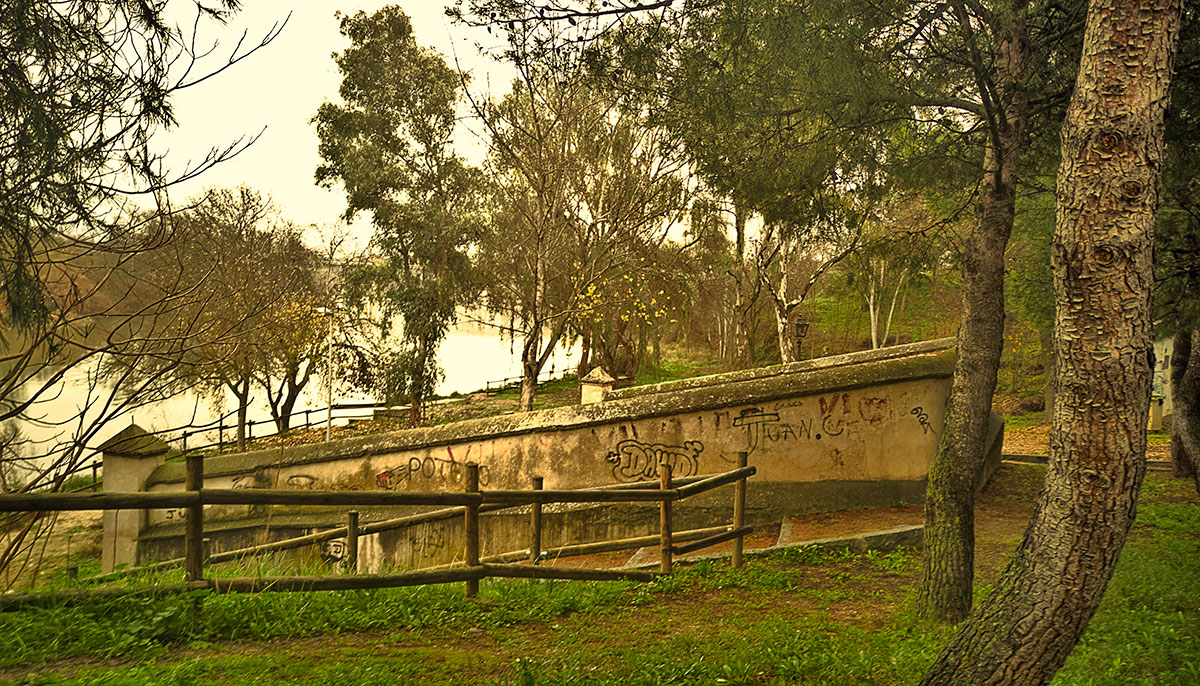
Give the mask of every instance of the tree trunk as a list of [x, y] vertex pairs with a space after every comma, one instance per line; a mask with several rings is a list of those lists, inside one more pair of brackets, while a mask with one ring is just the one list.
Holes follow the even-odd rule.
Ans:
[[291, 418], [299, 392], [299, 390], [294, 388], [294, 385], [289, 383], [289, 388], [287, 393], [280, 403], [275, 422], [279, 434], [286, 434], [290, 429], [290, 424]]
[[751, 288], [747, 272], [745, 257], [746, 216], [744, 209], [739, 206], [735, 206], [735, 293], [735, 313], [732, 350], [734, 357], [734, 368], [746, 368], [753, 365], [753, 347], [750, 319], [753, 308], [753, 300], [747, 298], [747, 291]]
[[1197, 468], [1200, 464], [1200, 331], [1184, 331], [1175, 334], [1171, 362], [1171, 389], [1173, 396], [1172, 449], [1174, 477], [1194, 480], [1200, 493], [1200, 473]]
[[798, 343], [795, 337], [787, 308], [779, 306], [777, 303], [775, 308], [778, 342], [782, 364], [798, 361]]
[[918, 598], [922, 614], [951, 622], [961, 621], [970, 610], [974, 573], [974, 499], [976, 483], [986, 457], [985, 439], [1003, 346], [1005, 249], [1013, 225], [1018, 165], [1024, 142], [1028, 100], [1023, 81], [1027, 58], [1025, 22], [1019, 16], [1013, 20], [1010, 36], [999, 42], [994, 59], [999, 76], [996, 88], [1002, 98], [998, 141], [989, 137], [985, 149], [978, 222], [964, 251], [963, 318], [957, 338], [957, 356], [944, 429], [931, 467], [925, 502], [923, 576]]
[[537, 378], [540, 371], [539, 357], [541, 338], [541, 331], [540, 327], [530, 333], [522, 349], [522, 372], [519, 411], [525, 412], [532, 411], [537, 383]]
[[311, 377], [311, 364], [307, 365], [304, 373], [300, 375], [299, 368], [301, 362], [297, 360], [292, 360], [284, 371], [280, 392], [277, 397], [272, 397], [270, 382], [269, 378], [264, 379], [261, 384], [266, 391], [275, 424], [279, 434], [285, 434], [290, 430], [292, 414], [301, 393], [307, 385]]
[[773, 299], [776, 318], [778, 345], [782, 364], [798, 361], [798, 347], [791, 322], [793, 312], [798, 305], [789, 306], [788, 296], [789, 278], [791, 266], [792, 247], [784, 243], [784, 236], [780, 228], [779, 239], [781, 246], [779, 257], [779, 280], [773, 289], [774, 295]]
[[410, 427], [417, 427], [422, 425], [425, 396], [427, 392], [431, 391], [429, 381], [429, 365], [430, 349], [428, 333], [421, 331], [418, 335], [417, 351], [418, 359], [409, 400], [409, 421]]
[[1099, 604], [1134, 516], [1137, 494], [1145, 469], [1146, 428], [1151, 380], [1149, 360], [1153, 233], [1163, 155], [1163, 120], [1174, 47], [1178, 38], [1182, 0], [1163, 0], [1154, 4], [1124, 0], [1094, 0], [1089, 8], [1081, 67], [1062, 132], [1062, 161], [1058, 178], [1056, 227], [1052, 256], [1057, 307], [1055, 333], [1057, 400], [1045, 483], [1034, 514], [1014, 557], [992, 591], [941, 654], [925, 678], [923, 684], [999, 684], [1018, 686], [1047, 683], [1066, 659]]
[[536, 389], [538, 371], [535, 364], [530, 363], [523, 360], [522, 367], [522, 375], [520, 391], [519, 410], [523, 412], [532, 411]]
[[231, 386], [236, 399], [238, 403], [236, 419], [237, 429], [237, 451], [244, 452], [247, 447], [247, 439], [246, 432], [249, 397], [249, 391], [250, 381], [249, 377], [246, 377]]
[[590, 326], [587, 326], [581, 334], [580, 339], [580, 356], [577, 368], [577, 377], [581, 378], [587, 375], [591, 371], [590, 367], [591, 359], [591, 343]]

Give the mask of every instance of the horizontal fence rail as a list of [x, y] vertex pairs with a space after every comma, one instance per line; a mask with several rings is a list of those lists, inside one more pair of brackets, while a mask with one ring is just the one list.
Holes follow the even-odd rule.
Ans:
[[[187, 508], [184, 532], [185, 557], [93, 577], [83, 581], [107, 581], [126, 575], [184, 565], [187, 582], [180, 584], [165, 584], [147, 589], [99, 588], [67, 592], [0, 595], [0, 611], [54, 602], [72, 602], [80, 599], [207, 590], [217, 593], [359, 589], [464, 582], [468, 598], [476, 595], [479, 580], [488, 577], [583, 580], [646, 580], [670, 571], [673, 556], [734, 540], [733, 564], [740, 567], [743, 538], [754, 530], [744, 523], [746, 480], [757, 471], [746, 465], [747, 453], [738, 453], [738, 468], [722, 474], [672, 479], [669, 464], [659, 464], [659, 479], [572, 490], [546, 490], [541, 477], [534, 477], [531, 490], [479, 490], [477, 463], [467, 463], [463, 492], [375, 491], [315, 491], [203, 488], [203, 456], [187, 455], [185, 491], [164, 493], [30, 493], [0, 496], [0, 512]], [[358, 561], [358, 537], [425, 523], [457, 518], [464, 517], [464, 555], [460, 563], [398, 574], [359, 574], [348, 564], [350, 575], [204, 578], [204, 565], [319, 544], [343, 537], [347, 538], [347, 561]], [[236, 505], [347, 506], [450, 506], [436, 510], [360, 524], [357, 511], [349, 511], [347, 525], [303, 536], [203, 556], [203, 506], [207, 504]], [[542, 549], [542, 506], [548, 503], [614, 503], [658, 502], [660, 513], [659, 534]], [[672, 503], [728, 484], [735, 484], [732, 525], [672, 532]], [[520, 506], [530, 506], [530, 548], [480, 558], [479, 515]], [[566, 557], [651, 547], [657, 542], [662, 560], [658, 572], [624, 569], [586, 569], [541, 566], [541, 562]]]

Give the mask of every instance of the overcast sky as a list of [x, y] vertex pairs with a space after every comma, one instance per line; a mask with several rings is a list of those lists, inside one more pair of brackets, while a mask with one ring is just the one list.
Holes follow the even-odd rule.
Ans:
[[[210, 70], [220, 65], [246, 30], [246, 45], [255, 45], [277, 22], [288, 21], [278, 39], [215, 78], [180, 92], [174, 99], [178, 127], [159, 136], [159, 145], [169, 149], [168, 163], [176, 172], [199, 160], [213, 147], [224, 147], [238, 139], [263, 133], [257, 142], [234, 159], [219, 165], [195, 179], [175, 186], [170, 195], [176, 203], [212, 187], [246, 184], [269, 194], [281, 206], [284, 216], [299, 224], [335, 225], [345, 208], [344, 193], [317, 188], [313, 179], [318, 162], [316, 129], [309, 123], [322, 101], [336, 100], [340, 77], [331, 56], [349, 44], [339, 33], [336, 13], [371, 12], [388, 3], [368, 1], [294, 3], [286, 0], [253, 0], [225, 28], [210, 22], [201, 25], [199, 46], [220, 43], [206, 62]], [[494, 45], [497, 41], [485, 32], [454, 25], [444, 15], [444, 2], [403, 0], [396, 3], [411, 17], [417, 41], [442, 53], [453, 66], [456, 56], [461, 66], [472, 72], [473, 90], [504, 92], [513, 72], [478, 54], [476, 42]], [[482, 145], [466, 130], [458, 137], [458, 151], [476, 163], [482, 158]], [[364, 239], [370, 233], [365, 221], [356, 222], [355, 233]], [[192, 14], [172, 17], [190, 27]], [[173, 3], [172, 7], [187, 8], [191, 3]]]

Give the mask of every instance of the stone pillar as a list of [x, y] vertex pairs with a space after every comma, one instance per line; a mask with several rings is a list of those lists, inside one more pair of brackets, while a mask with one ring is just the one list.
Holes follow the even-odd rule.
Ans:
[[612, 390], [615, 380], [601, 367], [595, 367], [586, 375], [580, 379], [580, 389], [581, 395], [580, 404], [589, 404], [604, 401], [608, 393]]
[[[145, 490], [147, 479], [156, 467], [164, 464], [169, 447], [165, 442], [135, 425], [130, 425], [100, 446], [103, 457], [103, 491], [108, 492], [136, 492]], [[147, 523], [147, 512], [143, 510], [106, 510], [103, 515], [102, 573], [110, 573], [119, 565], [137, 563], [137, 542]]]

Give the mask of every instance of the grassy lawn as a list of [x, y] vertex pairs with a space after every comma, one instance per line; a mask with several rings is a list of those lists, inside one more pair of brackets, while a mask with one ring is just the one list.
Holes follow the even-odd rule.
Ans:
[[[751, 560], [739, 571], [723, 563], [700, 563], [649, 584], [484, 580], [478, 601], [463, 601], [461, 585], [373, 591], [213, 596], [202, 594], [161, 599], [134, 598], [0, 614], [0, 682], [39, 684], [847, 684], [912, 684], [918, 679], [949, 635], [949, 629], [915, 619], [913, 590], [919, 576], [919, 551], [862, 554], [793, 550]], [[1198, 684], [1200, 677], [1200, 506], [1188, 485], [1151, 474], [1135, 527], [1100, 611], [1055, 684]], [[1021, 536], [1041, 479], [1042, 467], [1005, 465], [981, 498], [978, 532], [979, 592], [984, 594]]]

